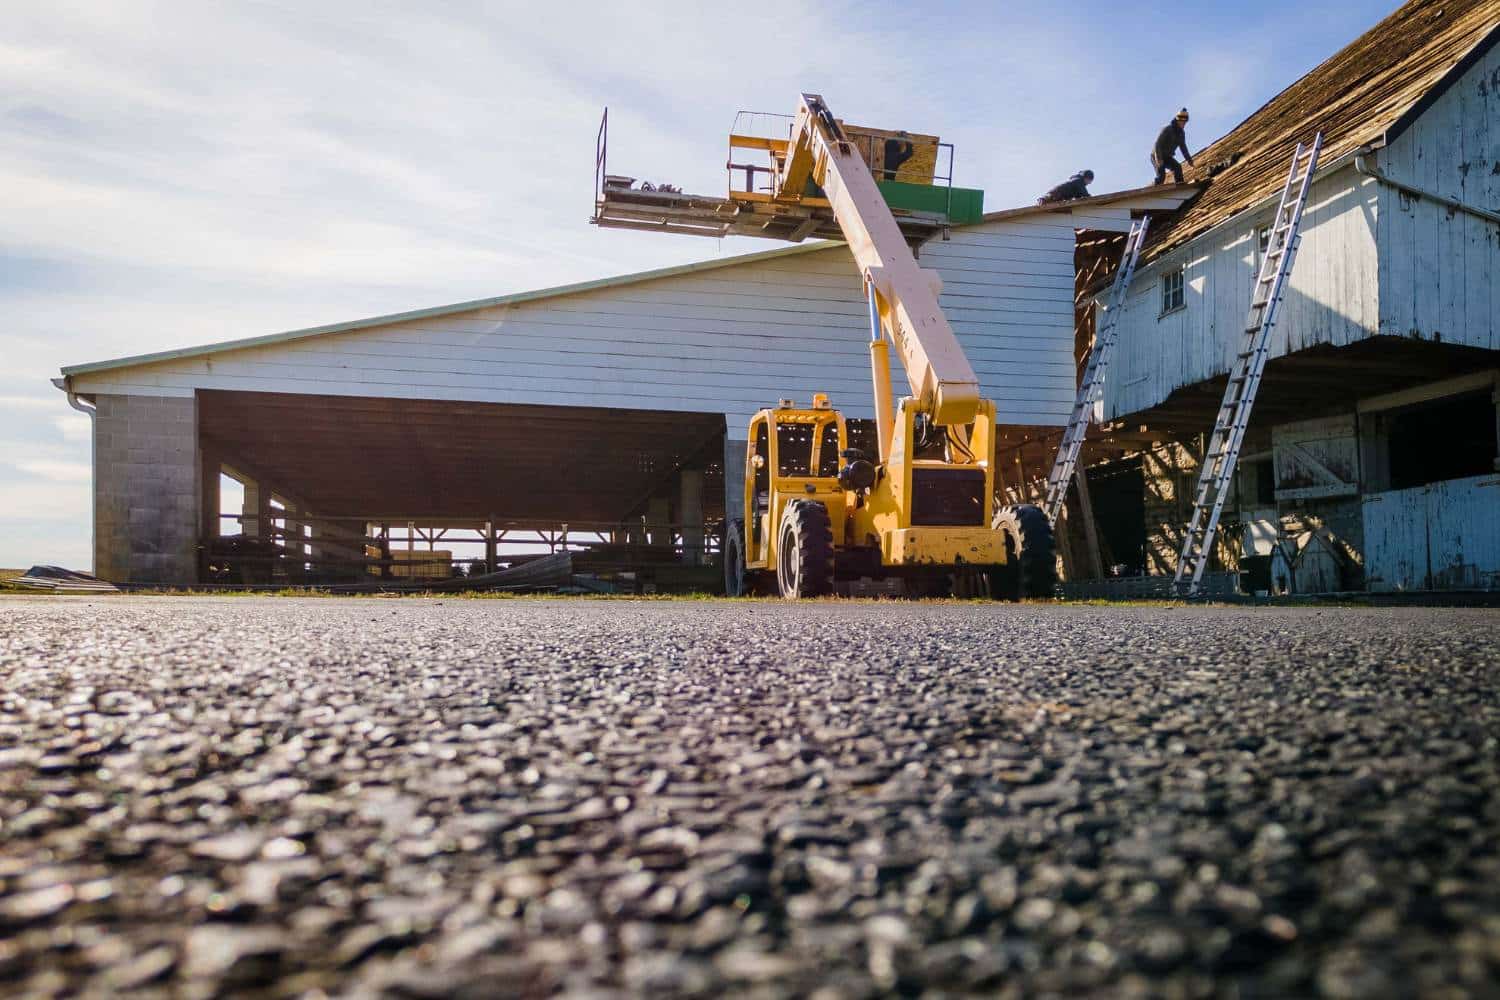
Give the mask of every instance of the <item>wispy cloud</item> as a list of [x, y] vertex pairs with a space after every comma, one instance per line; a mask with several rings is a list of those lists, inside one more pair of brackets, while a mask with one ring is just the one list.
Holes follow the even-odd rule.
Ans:
[[91, 473], [90, 467], [86, 464], [72, 461], [45, 459], [30, 459], [17, 462], [15, 467], [32, 478], [53, 482], [80, 483], [89, 481]]

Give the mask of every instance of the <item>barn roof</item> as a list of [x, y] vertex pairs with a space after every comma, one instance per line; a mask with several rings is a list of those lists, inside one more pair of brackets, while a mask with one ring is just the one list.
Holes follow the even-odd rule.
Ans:
[[1451, 84], [1500, 40], [1500, 4], [1493, 0], [1411, 0], [1265, 104], [1231, 131], [1196, 154], [1186, 178], [1205, 185], [1199, 197], [1176, 216], [1155, 227], [1147, 252], [1153, 257], [1182, 244], [1280, 192], [1286, 178], [1291, 150], [1299, 142], [1309, 142], [1319, 130], [1325, 135], [1321, 162], [1329, 165], [1365, 146], [1392, 142]]

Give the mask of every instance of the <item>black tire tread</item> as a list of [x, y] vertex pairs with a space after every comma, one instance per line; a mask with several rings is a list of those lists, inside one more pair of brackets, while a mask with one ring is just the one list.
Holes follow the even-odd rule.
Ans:
[[[748, 573], [744, 567], [745, 557], [744, 519], [736, 518], [726, 522], [724, 542], [721, 548], [721, 557], [723, 561], [724, 590], [726, 595], [732, 597], [745, 596], [751, 589]], [[738, 574], [740, 585], [737, 593], [732, 584], [733, 561], [738, 561]]]
[[783, 543], [789, 529], [799, 549], [799, 560], [802, 567], [800, 586], [794, 597], [816, 597], [831, 593], [833, 588], [834, 556], [831, 524], [826, 507], [820, 502], [808, 500], [795, 500], [790, 503], [784, 516]]
[[1044, 511], [1032, 504], [1001, 508], [995, 515], [993, 526], [1007, 532], [1007, 546], [1014, 558], [1013, 564], [999, 568], [991, 574], [992, 596], [1004, 600], [1043, 599], [1054, 597], [1057, 581], [1055, 541], [1051, 525]]

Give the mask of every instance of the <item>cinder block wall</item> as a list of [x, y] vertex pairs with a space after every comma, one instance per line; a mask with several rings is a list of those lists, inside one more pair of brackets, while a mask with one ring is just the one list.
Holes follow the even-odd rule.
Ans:
[[183, 586], [196, 583], [199, 512], [199, 491], [196, 399], [101, 394], [95, 398], [95, 574], [111, 582]]

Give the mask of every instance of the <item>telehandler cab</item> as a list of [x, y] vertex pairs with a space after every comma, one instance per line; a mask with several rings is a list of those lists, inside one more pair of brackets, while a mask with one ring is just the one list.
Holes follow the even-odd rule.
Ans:
[[[705, 231], [715, 217], [762, 219], [761, 229], [798, 240], [815, 231], [830, 211], [859, 268], [869, 309], [875, 424], [873, 440], [852, 441], [850, 424], [821, 392], [804, 408], [785, 400], [750, 419], [745, 462], [744, 518], [727, 521], [723, 549], [726, 592], [733, 596], [776, 589], [788, 599], [846, 592], [902, 592], [916, 596], [947, 594], [1015, 599], [1052, 596], [1056, 572], [1052, 528], [1041, 508], [1029, 505], [996, 509], [993, 458], [996, 431], [994, 402], [981, 398], [977, 377], [938, 303], [942, 279], [919, 265], [907, 241], [922, 222], [947, 225], [957, 191], [950, 188], [945, 203], [913, 183], [901, 183], [901, 166], [913, 160], [918, 140], [936, 150], [936, 138], [849, 128], [832, 116], [820, 96], [804, 93], [786, 139], [731, 134], [730, 149], [764, 151], [767, 165], [728, 163], [746, 176], [746, 190], [737, 190], [701, 224], [686, 207], [666, 231]], [[889, 360], [892, 344], [909, 381], [910, 395], [894, 401]], [[889, 199], [896, 196], [927, 209], [894, 215]], [[605, 225], [611, 191], [606, 181], [595, 221]], [[618, 224], [635, 229], [659, 226], [624, 218]], [[924, 182], [932, 184], [930, 159]]]

